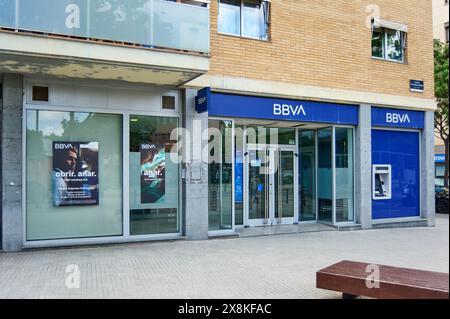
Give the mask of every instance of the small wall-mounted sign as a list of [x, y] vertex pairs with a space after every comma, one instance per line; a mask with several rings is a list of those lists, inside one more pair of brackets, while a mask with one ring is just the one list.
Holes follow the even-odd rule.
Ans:
[[198, 91], [198, 94], [195, 99], [195, 106], [196, 112], [200, 114], [208, 112], [210, 102], [211, 98], [211, 89], [208, 87]]
[[424, 81], [420, 80], [410, 80], [410, 91], [413, 92], [423, 93], [424, 91]]
[[445, 154], [436, 154], [435, 157], [435, 162], [438, 163], [445, 163]]

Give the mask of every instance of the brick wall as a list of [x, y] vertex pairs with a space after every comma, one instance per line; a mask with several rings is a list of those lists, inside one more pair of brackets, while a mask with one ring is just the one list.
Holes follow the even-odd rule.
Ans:
[[[217, 34], [218, 0], [213, 0], [211, 4], [211, 34], [212, 54], [210, 75], [221, 75], [316, 86], [416, 97], [434, 98], [433, 72], [432, 13], [431, 1], [417, 0], [371, 0], [272, 0], [271, 5], [270, 41], [261, 41]], [[407, 62], [403, 64], [371, 59], [371, 29], [366, 26], [366, 20], [369, 15], [365, 9], [372, 4], [378, 5], [380, 12], [380, 18], [405, 24], [409, 26], [407, 57]], [[409, 92], [409, 79], [424, 80], [426, 88], [423, 94]]]

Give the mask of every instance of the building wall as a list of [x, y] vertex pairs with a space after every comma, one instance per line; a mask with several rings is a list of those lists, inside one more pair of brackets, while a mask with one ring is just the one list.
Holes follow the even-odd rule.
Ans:
[[445, 24], [449, 22], [449, 6], [446, 0], [432, 0], [433, 4], [433, 34], [435, 39], [439, 39], [442, 43], [446, 41]]
[[[218, 1], [211, 1], [211, 39], [212, 55], [209, 75], [256, 79], [329, 88], [416, 97], [430, 99], [434, 97], [432, 34], [432, 8], [430, 2], [421, 0], [402, 0], [398, 1], [384, 0], [370, 1], [366, 0], [350, 1], [342, 0], [324, 1], [271, 0], [271, 21], [269, 41], [262, 41], [217, 34]], [[407, 60], [405, 64], [376, 60], [371, 58], [371, 41], [370, 10], [375, 3], [382, 19], [403, 23], [409, 25]], [[426, 88], [423, 94], [409, 92], [409, 79], [424, 79]]]

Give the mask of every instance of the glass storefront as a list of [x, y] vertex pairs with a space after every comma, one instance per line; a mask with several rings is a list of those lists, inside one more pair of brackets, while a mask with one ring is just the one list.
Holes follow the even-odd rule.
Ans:
[[[26, 167], [27, 207], [26, 224], [28, 241], [124, 236], [138, 236], [181, 233], [180, 190], [181, 174], [177, 141], [171, 139], [171, 133], [180, 125], [177, 117], [32, 110], [27, 110], [27, 156]], [[209, 119], [208, 205], [209, 231], [231, 231], [236, 226], [255, 226], [283, 224], [316, 220], [331, 223], [354, 221], [354, 128], [336, 127], [303, 130], [288, 128], [277, 128], [234, 126], [233, 121]], [[256, 131], [255, 141], [267, 141], [262, 145], [248, 142], [250, 130]], [[129, 148], [123, 151], [124, 137], [128, 138]], [[128, 166], [126, 178], [123, 174], [124, 162]], [[125, 204], [123, 190], [128, 190]], [[277, 144], [266, 143], [277, 139]]]
[[[235, 226], [257, 226], [315, 221], [330, 223], [355, 222], [354, 203], [354, 129], [350, 127], [329, 127], [313, 129], [299, 129], [252, 126], [248, 127], [236, 125], [234, 139], [234, 174], [235, 180], [234, 189], [223, 182], [220, 187], [220, 182], [216, 176], [220, 176], [220, 171], [228, 173], [231, 166], [218, 166], [213, 160], [210, 166], [209, 202], [210, 206], [210, 230], [226, 230], [217, 222], [225, 212], [227, 221], [233, 219], [227, 215], [233, 210], [225, 203], [220, 210], [215, 203], [224, 198], [231, 198], [234, 190]], [[224, 132], [225, 123], [232, 128], [231, 121], [210, 120], [210, 129], [214, 128], [219, 132]], [[228, 144], [233, 139], [227, 134], [222, 142]], [[269, 143], [277, 140], [277, 144]]]
[[299, 199], [300, 221], [316, 221], [316, 191], [317, 193], [317, 220], [329, 223], [336, 223], [351, 222], [355, 220], [354, 211], [354, 128], [336, 127], [314, 130], [300, 130], [299, 135], [299, 174], [300, 186]]
[[179, 232], [179, 165], [178, 153], [175, 147], [177, 141], [170, 139], [171, 132], [178, 127], [178, 118], [130, 115], [130, 155], [129, 159], [130, 169], [130, 235], [166, 234]]
[[300, 185], [299, 189], [300, 217], [300, 221], [316, 221], [316, 134], [314, 130], [306, 130], [304, 131], [300, 131], [299, 136], [299, 179]]
[[336, 223], [354, 221], [354, 178], [353, 137], [353, 128], [345, 128], [335, 127], [335, 171], [336, 189], [335, 193], [336, 199], [335, 209], [336, 213]]
[[122, 196], [123, 177], [122, 172], [122, 116], [109, 114], [28, 110], [26, 114], [26, 184], [27, 190], [26, 207], [27, 211], [26, 222], [26, 237], [28, 241], [113, 236], [123, 235]]
[[[172, 117], [129, 115], [129, 132], [124, 132], [123, 127], [124, 115], [118, 114], [33, 110], [26, 111], [26, 241], [35, 241], [143, 235], [172, 234], [180, 232], [179, 192], [180, 174], [178, 153], [174, 147], [177, 142], [170, 139], [171, 131], [178, 127], [178, 117]], [[129, 172], [128, 179], [123, 174], [124, 156], [128, 156]], [[127, 181], [129, 186], [129, 201], [124, 204], [123, 188]], [[129, 150], [123, 150], [124, 134], [129, 137]], [[124, 228], [124, 218], [129, 220], [129, 227]], [[124, 207], [129, 207], [129, 213], [124, 214]]]
[[235, 226], [244, 226], [244, 126], [236, 126], [235, 129], [235, 189]]
[[209, 143], [210, 147], [209, 152], [208, 187], [209, 228], [210, 231], [227, 230], [231, 230], [233, 226], [233, 172], [232, 144], [233, 146], [232, 121], [209, 120]]
[[332, 142], [333, 132], [333, 128], [325, 128], [317, 131], [318, 147], [317, 149], [318, 153], [318, 170], [317, 174], [318, 194], [318, 220], [331, 223], [333, 222], [333, 151]]

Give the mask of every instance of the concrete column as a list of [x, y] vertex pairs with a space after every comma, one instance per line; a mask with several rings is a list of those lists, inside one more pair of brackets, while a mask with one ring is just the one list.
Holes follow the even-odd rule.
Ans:
[[19, 251], [22, 247], [22, 218], [23, 214], [22, 199], [22, 131], [23, 87], [23, 78], [21, 75], [9, 74], [4, 74], [3, 79], [2, 129], [1, 139], [2, 149], [1, 159], [2, 171], [2, 247], [4, 251]]
[[208, 130], [208, 114], [198, 114], [195, 110], [195, 97], [197, 94], [197, 90], [187, 89], [184, 95], [183, 126], [189, 134], [189, 139], [186, 139], [183, 146], [184, 149], [183, 156], [184, 177], [183, 182], [183, 208], [184, 234], [188, 240], [203, 240], [208, 239], [208, 168], [207, 159], [202, 158], [202, 151], [206, 148], [208, 142], [207, 137], [202, 139], [202, 134]]
[[371, 116], [371, 105], [361, 104], [359, 111], [359, 125], [356, 131], [356, 144], [355, 148], [356, 152], [356, 168], [355, 172], [356, 176], [356, 204], [355, 208], [356, 212], [356, 221], [360, 224], [363, 229], [370, 229], [372, 226], [372, 181], [372, 172], [371, 168], [372, 164], [372, 144], [371, 133], [372, 129]]
[[421, 184], [421, 217], [428, 219], [428, 226], [435, 226], [435, 172], [434, 149], [434, 112], [429, 111], [425, 113], [425, 127], [421, 137], [421, 172], [420, 176]]

